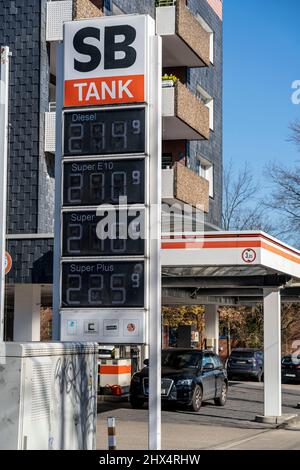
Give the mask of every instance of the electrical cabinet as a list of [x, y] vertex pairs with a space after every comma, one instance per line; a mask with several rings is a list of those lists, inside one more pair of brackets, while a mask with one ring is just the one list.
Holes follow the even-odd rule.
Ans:
[[97, 363], [98, 347], [97, 343], [62, 343], [56, 342], [42, 343], [38, 342], [26, 343], [0, 343], [0, 449], [61, 450], [91, 450], [95, 448], [97, 405]]

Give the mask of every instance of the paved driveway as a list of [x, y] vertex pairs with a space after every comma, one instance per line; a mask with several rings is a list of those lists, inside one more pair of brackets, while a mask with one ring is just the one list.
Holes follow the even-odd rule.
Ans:
[[[203, 405], [199, 413], [190, 412], [183, 409], [162, 411], [162, 440], [164, 449], [199, 449], [226, 448], [231, 449], [254, 448], [291, 448], [300, 449], [300, 430], [294, 430], [290, 431], [279, 429], [274, 425], [265, 425], [254, 421], [256, 414], [263, 414], [263, 384], [248, 382], [231, 382], [228, 401], [225, 407], [217, 407], [208, 402]], [[97, 448], [102, 449], [107, 449], [107, 442], [106, 421], [108, 416], [114, 416], [117, 421], [117, 435], [118, 449], [147, 449], [147, 427], [148, 411], [146, 407], [142, 410], [133, 410], [127, 402], [122, 403], [99, 403], [98, 412]], [[283, 413], [298, 413], [296, 407], [300, 400], [300, 385], [283, 385]]]

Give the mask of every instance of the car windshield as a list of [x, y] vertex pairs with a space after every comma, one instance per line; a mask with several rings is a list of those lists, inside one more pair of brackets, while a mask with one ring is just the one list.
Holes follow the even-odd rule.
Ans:
[[178, 369], [190, 368], [195, 369], [199, 367], [202, 357], [202, 353], [194, 351], [188, 352], [190, 351], [182, 351], [184, 352], [176, 351], [162, 351], [162, 366], [164, 367]]
[[110, 355], [112, 354], [112, 350], [100, 349], [99, 348], [98, 353], [101, 354]]
[[252, 358], [254, 356], [254, 352], [248, 351], [232, 351], [231, 356], [231, 357], [236, 358], [236, 357], [241, 358]]
[[292, 364], [299, 365], [300, 363], [300, 355], [291, 355], [283, 357], [282, 362], [282, 364], [289, 364], [294, 363]]

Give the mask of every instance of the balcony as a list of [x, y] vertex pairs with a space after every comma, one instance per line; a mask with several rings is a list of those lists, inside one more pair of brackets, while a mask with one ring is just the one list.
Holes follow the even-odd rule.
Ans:
[[178, 81], [174, 86], [163, 88], [162, 93], [163, 134], [163, 140], [179, 140], [183, 139], [190, 140], [208, 140], [210, 131], [209, 124], [209, 109], [198, 99], [193, 94], [187, 87]]
[[53, 1], [47, 2], [47, 14], [46, 37], [46, 41], [61, 41], [63, 38], [63, 23], [67, 21], [71, 21], [73, 18], [73, 0], [63, 0], [61, 1]]
[[73, 0], [73, 20], [77, 20], [87, 18], [94, 18], [98, 17], [103, 16], [103, 10], [104, 0]]
[[186, 5], [186, 0], [161, 0], [157, 1], [156, 16], [156, 23], [157, 33], [162, 37], [163, 63], [163, 67], [173, 67], [177, 66], [198, 67], [209, 66], [210, 62], [210, 33], [206, 31], [197, 19], [189, 10]]
[[209, 212], [209, 182], [204, 178], [199, 176], [191, 170], [179, 163], [176, 163], [172, 169], [166, 169], [162, 170], [162, 200], [168, 204], [172, 204], [176, 202], [179, 202], [191, 205], [191, 206], [200, 208], [207, 213]]
[[103, 15], [102, 6], [103, 2], [100, 0], [60, 0], [56, 1], [47, 1], [47, 16], [46, 39], [48, 41], [61, 41], [63, 38], [63, 22], [87, 18], [99, 17]]
[[56, 122], [55, 103], [50, 103], [49, 106], [49, 112], [45, 112], [45, 125], [44, 146], [44, 151], [47, 152], [51, 153], [55, 153], [55, 130]]

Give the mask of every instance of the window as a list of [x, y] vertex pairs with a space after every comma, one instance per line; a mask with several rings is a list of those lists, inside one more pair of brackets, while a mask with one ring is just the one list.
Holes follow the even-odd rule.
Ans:
[[300, 355], [294, 354], [296, 355], [291, 355], [283, 357], [282, 362], [282, 364], [287, 364], [292, 365], [290, 364], [300, 365]]
[[[119, 6], [115, 4], [115, 1], [113, 1], [112, 4], [112, 15], [120, 15], [124, 14], [124, 12]], [[104, 5], [109, 12], [111, 9], [111, 5], [109, 5], [109, 2], [104, 2]], [[106, 7], [106, 3], [108, 4]]]
[[211, 64], [214, 64], [214, 32], [211, 28], [202, 17], [198, 14], [197, 17], [196, 17], [199, 22], [205, 31], [207, 31], [210, 35], [210, 60]]
[[236, 350], [231, 352], [231, 357], [238, 358], [249, 359], [254, 357], [254, 353], [251, 351], [242, 351]]
[[208, 108], [209, 112], [209, 124], [210, 130], [214, 131], [214, 101], [212, 97], [198, 84], [196, 90], [196, 97]]
[[203, 368], [206, 364], [210, 363], [213, 363], [214, 365], [212, 355], [210, 354], [206, 354], [203, 357], [202, 362], [202, 366]]
[[162, 154], [162, 169], [171, 169], [173, 165], [172, 160], [172, 154], [170, 153], [165, 153], [167, 154]]
[[185, 352], [175, 351], [174, 350], [170, 351], [166, 350], [168, 351], [163, 351], [162, 356], [162, 366], [164, 367], [178, 369], [190, 368], [193, 369], [198, 368], [201, 360], [201, 353], [196, 351], [189, 352]]
[[212, 357], [212, 361], [216, 369], [220, 368], [222, 367], [222, 363], [220, 359], [217, 355], [213, 355]]
[[209, 195], [210, 197], [214, 197], [214, 193], [213, 174], [213, 166], [209, 161], [202, 157], [199, 157], [199, 169], [198, 171], [200, 176], [208, 180], [209, 184]]

